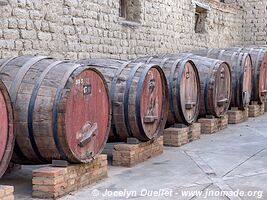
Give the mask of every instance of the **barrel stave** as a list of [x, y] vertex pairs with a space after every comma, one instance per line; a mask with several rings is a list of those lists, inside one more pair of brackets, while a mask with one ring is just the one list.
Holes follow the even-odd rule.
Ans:
[[[88, 162], [97, 154], [102, 150], [107, 139], [109, 128], [110, 113], [109, 106], [109, 97], [107, 93], [107, 87], [101, 74], [97, 71], [93, 69], [66, 61], [60, 61], [45, 57], [21, 56], [11, 60], [5, 67], [1, 67], [4, 74], [3, 78], [6, 84], [20, 75], [21, 83], [18, 81], [19, 86], [15, 97], [13, 106], [15, 111], [15, 124], [17, 132], [17, 143], [12, 161], [22, 164], [32, 164], [49, 163], [54, 159], [64, 159], [70, 162]], [[70, 105], [68, 103], [73, 96], [70, 95], [71, 91], [80, 95], [83, 90], [82, 86], [73, 89], [76, 85], [74, 80], [81, 75], [83, 79], [90, 77], [95, 84], [92, 88], [92, 94], [90, 97], [84, 96], [84, 101], [80, 101], [78, 112], [84, 111], [83, 115], [78, 114], [82, 118], [75, 128], [78, 129], [87, 124], [86, 119], [93, 118], [99, 124], [98, 133], [89, 143], [82, 146], [77, 145], [83, 133], [79, 133], [68, 126], [68, 121], [70, 114], [66, 114], [66, 109], [68, 112]], [[86, 105], [88, 110], [89, 105], [102, 105], [99, 119], [96, 116], [97, 111], [87, 112], [83, 105]], [[22, 74], [19, 70], [25, 68], [25, 63], [29, 64], [27, 70]], [[74, 138], [69, 139], [69, 135], [77, 136], [78, 138]], [[96, 106], [91, 106], [92, 109], [97, 109]], [[71, 117], [76, 115], [72, 112]]]

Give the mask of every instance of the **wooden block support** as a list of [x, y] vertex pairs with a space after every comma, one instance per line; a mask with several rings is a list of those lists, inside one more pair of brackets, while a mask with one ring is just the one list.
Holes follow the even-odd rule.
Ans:
[[228, 111], [228, 124], [236, 124], [244, 122], [248, 120], [248, 108], [244, 110], [232, 109]]
[[112, 159], [112, 165], [117, 166], [128, 167], [132, 167], [147, 160], [152, 157], [154, 157], [163, 153], [163, 136], [162, 136], [157, 139], [146, 142], [141, 142], [138, 144], [128, 144], [124, 143], [116, 144], [113, 146]]
[[0, 185], [0, 200], [14, 200], [14, 194], [13, 196], [14, 191], [14, 187], [12, 186]]
[[202, 118], [197, 121], [201, 124], [201, 134], [212, 134], [217, 132], [228, 127], [228, 116], [227, 114], [222, 117], [218, 118]]
[[85, 164], [72, 164], [66, 167], [44, 167], [33, 171], [32, 175], [33, 175], [32, 183], [33, 187], [32, 196], [35, 198], [41, 198], [45, 199], [52, 198], [54, 199], [68, 194], [71, 192], [81, 189], [81, 188], [98, 182], [107, 177], [107, 155], [102, 154], [98, 156], [93, 160], [89, 163]]
[[256, 102], [252, 102], [250, 106], [249, 104], [249, 112], [248, 110], [249, 114], [249, 117], [257, 117], [264, 114], [265, 110], [265, 104], [259, 104]]

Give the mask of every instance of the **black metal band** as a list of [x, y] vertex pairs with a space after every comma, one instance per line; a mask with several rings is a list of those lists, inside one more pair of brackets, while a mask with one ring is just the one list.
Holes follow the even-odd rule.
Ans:
[[[236, 90], [237, 94], [235, 95], [239, 98], [237, 99], [236, 100], [237, 104], [242, 103], [242, 107], [244, 106], [243, 95], [243, 83], [244, 73], [244, 69], [242, 65], [244, 57], [244, 53], [239, 53], [237, 64], [238, 67], [236, 67], [236, 75], [239, 75], [237, 76], [236, 77], [236, 83], [238, 86], [240, 90], [238, 91], [236, 87]], [[243, 59], [242, 58], [243, 56]]]
[[53, 136], [56, 147], [61, 157], [61, 159], [66, 160], [68, 160], [68, 158], [65, 153], [60, 142], [59, 136], [58, 133], [58, 109], [60, 101], [62, 96], [63, 90], [69, 78], [74, 71], [78, 68], [82, 66], [83, 65], [77, 64], [69, 68], [69, 69], [64, 75], [57, 90], [53, 104], [52, 113], [53, 132]]
[[[25, 75], [32, 66], [41, 60], [46, 58], [48, 57], [40, 56], [36, 56], [38, 57], [34, 57], [25, 63], [24, 64], [18, 72], [14, 80], [11, 85], [10, 90], [9, 89], [11, 100], [12, 106], [14, 109], [14, 103], [15, 105], [18, 90]], [[19, 158], [24, 161], [29, 160], [25, 154], [22, 151], [17, 142], [18, 141], [15, 141], [14, 150], [15, 154], [18, 155]], [[18, 57], [12, 57], [3, 64], [0, 69], [0, 73], [8, 63], [17, 58]]]
[[225, 50], [221, 50], [218, 57], [219, 60], [222, 60], [223, 52], [224, 54]]
[[[258, 67], [262, 67], [260, 66], [259, 65], [259, 64], [261, 53], [263, 53], [263, 49], [260, 49], [257, 56], [256, 62], [254, 66], [253, 82], [254, 83], [253, 86], [256, 86], [257, 84], [257, 79], [258, 81], [261, 80], [257, 78], [258, 68]], [[258, 95], [259, 97], [256, 97], [256, 88], [253, 88], [252, 93], [253, 93], [253, 97], [258, 99], [260, 96], [260, 94]], [[252, 48], [251, 52], [253, 50]], [[264, 60], [261, 61], [264, 62]]]
[[[124, 97], [124, 120], [127, 131], [129, 137], [133, 137], [133, 134], [131, 130], [129, 119], [129, 114], [128, 109], [129, 103], [128, 105], [130, 91], [132, 82], [135, 74], [140, 67], [144, 65], [143, 63], [138, 63], [131, 71], [127, 81], [126, 84], [125, 92]], [[137, 88], [137, 92], [136, 99], [138, 95], [138, 90]], [[138, 112], [138, 109], [135, 111]], [[138, 117], [137, 120], [138, 122]], [[140, 102], [140, 99], [139, 100]]]
[[58, 65], [68, 61], [56, 61], [48, 66], [41, 74], [39, 78], [37, 79], [35, 84], [33, 90], [29, 103], [28, 110], [28, 128], [29, 138], [33, 149], [36, 155], [41, 162], [46, 163], [47, 163], [47, 161], [41, 154], [38, 148], [34, 137], [33, 122], [33, 115], [36, 99], [38, 95], [39, 91], [39, 90], [44, 79], [51, 69]]
[[0, 68], [0, 72], [5, 68], [7, 64], [8, 64], [13, 60], [19, 57], [12, 57], [10, 58], [2, 64]]
[[[171, 68], [171, 72], [169, 78], [168, 77], [169, 86], [168, 91], [169, 89], [169, 106], [171, 107], [169, 107], [171, 112], [173, 116], [175, 121], [178, 121], [174, 108], [173, 90], [173, 84], [174, 74], [177, 67], [177, 66], [182, 59], [178, 59], [176, 60], [175, 60]], [[179, 89], [179, 84], [177, 88], [178, 81], [179, 83], [178, 79], [180, 78], [177, 78], [176, 91]], [[178, 97], [177, 95], [176, 100], [177, 102]]]
[[109, 92], [109, 95], [111, 99], [112, 112], [111, 115], [112, 116], [111, 119], [111, 128], [113, 133], [116, 138], [120, 139], [120, 135], [117, 132], [117, 131], [114, 118], [114, 113], [113, 113], [115, 105], [114, 99], [115, 97], [116, 86], [118, 79], [120, 75], [127, 65], [131, 63], [131, 61], [125, 63], [119, 68], [118, 68], [112, 80]]

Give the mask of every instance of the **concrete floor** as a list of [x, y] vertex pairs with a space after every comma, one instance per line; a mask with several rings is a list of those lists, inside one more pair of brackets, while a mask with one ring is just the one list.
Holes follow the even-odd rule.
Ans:
[[[132, 168], [109, 167], [109, 178], [94, 186], [88, 187], [60, 199], [62, 200], [88, 200], [95, 199], [99, 200], [110, 199], [127, 199], [126, 193], [118, 194], [113, 191], [127, 191], [133, 195], [128, 199], [138, 199], [142, 200], [151, 199], [155, 200], [160, 199], [177, 199], [181, 200], [198, 199], [220, 200], [228, 199], [233, 200], [240, 199], [244, 200], [263, 199], [267, 199], [267, 113], [265, 115], [248, 121], [238, 125], [230, 125], [229, 128], [212, 135], [203, 135], [200, 140], [191, 143], [180, 148], [164, 148], [165, 152], [161, 155], [137, 166]], [[9, 184], [15, 186], [15, 199], [30, 199], [31, 191], [31, 171], [32, 167], [24, 167], [19, 171], [5, 176], [0, 182], [0, 184]], [[247, 197], [237, 197], [228, 192], [228, 197], [224, 196], [218, 197], [220, 191], [244, 192]], [[144, 196], [147, 190], [157, 192], [161, 192], [161, 195], [152, 197]], [[195, 192], [204, 191], [200, 198], [192, 193], [185, 198], [185, 194], [190, 191]], [[104, 197], [106, 191], [109, 191], [113, 197]], [[205, 198], [206, 191], [211, 191], [211, 195]], [[256, 193], [254, 197], [250, 197], [252, 193]]]

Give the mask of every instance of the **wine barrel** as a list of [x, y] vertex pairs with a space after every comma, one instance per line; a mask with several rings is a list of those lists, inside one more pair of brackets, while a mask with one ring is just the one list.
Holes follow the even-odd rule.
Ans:
[[181, 53], [179, 54], [165, 54], [160, 56], [163, 58], [167, 58], [171, 57], [177, 59], [191, 59], [195, 64], [199, 73], [200, 81], [201, 92], [200, 97], [200, 111], [199, 116], [204, 117], [208, 115], [212, 115], [216, 117], [220, 117], [224, 115], [227, 111], [229, 107], [230, 103], [231, 93], [231, 72], [230, 67], [227, 62], [222, 61], [194, 55], [189, 53]]
[[0, 178], [4, 174], [8, 167], [12, 156], [14, 145], [15, 139], [13, 129], [13, 114], [11, 102], [7, 89], [1, 80], [0, 81], [0, 135], [1, 139], [0, 146]]
[[197, 120], [199, 112], [200, 94], [200, 81], [198, 71], [194, 63], [190, 59], [186, 58], [165, 57], [157, 56], [151, 57], [145, 57], [134, 60], [140, 62], [153, 63], [159, 65], [163, 70], [167, 79], [168, 83], [169, 103], [169, 112], [167, 122], [167, 127], [172, 125], [176, 123], [182, 123], [187, 125], [191, 124]]
[[90, 67], [66, 61], [60, 61], [49, 57], [39, 56], [27, 56], [14, 57], [0, 61], [0, 68], [1, 78], [8, 89], [11, 99], [12, 105], [14, 112], [14, 129], [16, 134], [16, 138], [12, 160], [14, 163], [23, 164], [35, 164], [50, 163], [54, 159], [66, 160], [72, 163], [84, 163], [89, 161], [102, 151], [107, 140], [110, 126], [111, 111], [107, 85], [101, 73], [95, 69]]
[[249, 105], [251, 97], [252, 89], [252, 63], [250, 55], [248, 53], [240, 52], [239, 52], [235, 50], [215, 49], [205, 49], [207, 50], [202, 50], [195, 52], [194, 53], [198, 55], [216, 59], [223, 60], [229, 63], [231, 67], [232, 75], [232, 95], [230, 107], [238, 107], [239, 109], [243, 110]]
[[129, 138], [136, 138], [141, 141], [147, 141], [156, 138], [161, 135], [167, 119], [168, 109], [168, 91], [166, 79], [164, 73], [159, 66], [152, 64], [146, 64], [141, 62], [123, 61], [108, 59], [87, 59], [76, 61], [79, 63], [95, 67], [97, 69], [103, 74], [109, 86], [109, 90], [112, 104], [112, 119], [111, 132], [109, 137], [109, 141], [125, 141]]
[[251, 101], [256, 101], [260, 104], [261, 104], [267, 101], [267, 49], [265, 48], [253, 47], [255, 48], [247, 48], [243, 47], [245, 48], [228, 48], [223, 50], [230, 51], [236, 51], [238, 52], [249, 53], [251, 57], [252, 63], [252, 86]]

